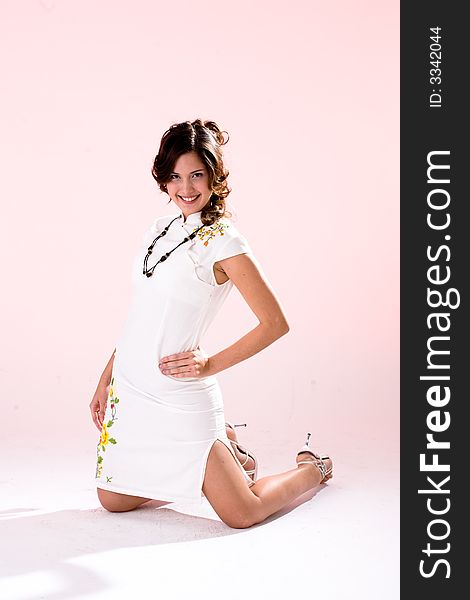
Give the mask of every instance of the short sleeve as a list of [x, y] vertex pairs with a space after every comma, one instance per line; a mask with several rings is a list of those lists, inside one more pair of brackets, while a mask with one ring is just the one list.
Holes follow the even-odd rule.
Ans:
[[226, 259], [239, 254], [250, 253], [252, 252], [251, 248], [248, 243], [245, 237], [238, 233], [236, 236], [230, 236], [226, 243], [219, 248], [215, 254], [215, 259], [212, 261], [215, 262]]
[[212, 282], [215, 286], [219, 285], [215, 279], [214, 270], [214, 264], [219, 261], [230, 258], [237, 255], [252, 253], [252, 250], [246, 238], [241, 234], [238, 231], [232, 224], [226, 233], [224, 241], [219, 245], [217, 247], [211, 258], [210, 265], [210, 270]]
[[241, 254], [253, 253], [247, 240], [230, 221], [224, 219], [212, 226], [209, 226], [201, 232], [201, 235], [196, 237], [193, 244], [188, 249], [188, 253], [194, 263], [197, 277], [204, 282], [217, 287], [223, 285], [216, 282], [214, 271], [214, 264], [219, 261]]

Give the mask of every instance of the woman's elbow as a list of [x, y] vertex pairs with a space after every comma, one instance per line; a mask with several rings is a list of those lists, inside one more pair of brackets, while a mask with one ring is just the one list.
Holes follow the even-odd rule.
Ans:
[[290, 329], [288, 324], [286, 320], [284, 319], [277, 319], [271, 322], [270, 321], [269, 326], [272, 331], [276, 333], [277, 337], [280, 337], [286, 334]]

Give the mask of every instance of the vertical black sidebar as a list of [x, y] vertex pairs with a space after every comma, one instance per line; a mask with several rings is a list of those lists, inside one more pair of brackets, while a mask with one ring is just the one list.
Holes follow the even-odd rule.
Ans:
[[469, 502], [463, 488], [469, 479], [467, 405], [470, 400], [466, 379], [470, 372], [469, 327], [470, 220], [465, 217], [469, 213], [470, 197], [467, 189], [470, 171], [467, 145], [469, 116], [464, 107], [468, 86], [468, 24], [462, 13], [465, 3], [431, 1], [422, 2], [402, 2], [401, 7], [400, 89], [401, 107], [401, 256], [401, 547], [401, 598], [452, 599], [467, 595], [466, 580], [470, 575], [470, 568], [464, 564], [463, 539], [468, 528], [465, 508]]

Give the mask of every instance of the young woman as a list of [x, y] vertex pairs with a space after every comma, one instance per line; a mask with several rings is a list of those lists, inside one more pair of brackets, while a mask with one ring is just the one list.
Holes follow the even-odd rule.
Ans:
[[[238, 444], [233, 426], [225, 421], [223, 398], [216, 374], [254, 355], [290, 331], [285, 316], [248, 243], [229, 219], [224, 202], [230, 191], [227, 184], [228, 172], [223, 165], [222, 148], [226, 141], [216, 122], [197, 120], [172, 125], [163, 135], [151, 174], [177, 208], [177, 212], [156, 219], [144, 236], [132, 268], [133, 300], [116, 347], [101, 377], [90, 406], [93, 421], [101, 433], [97, 448], [96, 482], [99, 501], [108, 511], [129, 511], [152, 499], [159, 500], [162, 505], [177, 501], [202, 501], [205, 496], [223, 522], [234, 528], [245, 528], [262, 521], [308, 490], [332, 477], [332, 460], [314, 454], [306, 442], [297, 455], [297, 467], [283, 473], [256, 479], [256, 458]], [[200, 346], [202, 337], [234, 284], [259, 321], [258, 325], [230, 346], [209, 357]]]

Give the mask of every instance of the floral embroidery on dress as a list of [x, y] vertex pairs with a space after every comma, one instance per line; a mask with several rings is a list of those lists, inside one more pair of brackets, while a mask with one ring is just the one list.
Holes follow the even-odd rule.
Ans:
[[[97, 447], [97, 453], [96, 478], [100, 478], [102, 476], [103, 466], [103, 457], [101, 453], [106, 451], [106, 447], [108, 443], [112, 444], [116, 444], [117, 442], [115, 438], [109, 436], [109, 429], [118, 418], [116, 415], [116, 406], [119, 402], [119, 398], [114, 395], [114, 376], [111, 381], [108, 397], [108, 401], [110, 401], [111, 417], [107, 422], [108, 423], [103, 422], [100, 438]], [[106, 481], [107, 483], [112, 481], [112, 476], [106, 475]]]
[[[224, 230], [229, 227], [230, 224], [219, 221], [212, 225], [205, 226], [197, 232], [197, 237], [204, 242], [204, 246], [207, 246], [210, 240], [215, 238], [218, 235], [224, 236]], [[198, 228], [196, 227], [194, 231]]]

